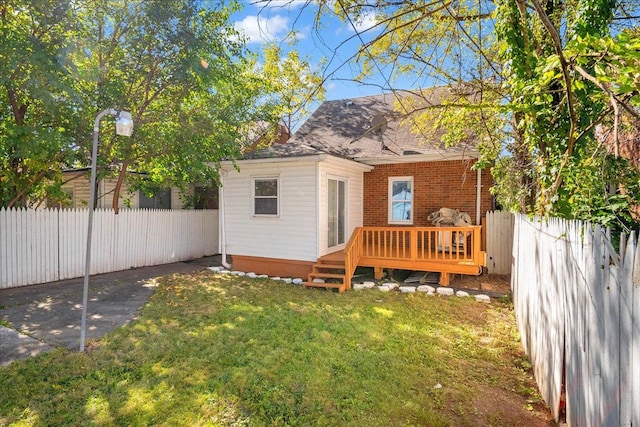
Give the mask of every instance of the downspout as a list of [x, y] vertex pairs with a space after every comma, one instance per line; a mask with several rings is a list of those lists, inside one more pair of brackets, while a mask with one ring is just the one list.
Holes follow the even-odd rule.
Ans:
[[219, 199], [219, 241], [221, 252], [221, 265], [228, 269], [231, 269], [231, 265], [227, 262], [226, 245], [225, 209], [224, 188], [224, 176], [226, 173], [225, 171], [221, 171], [220, 176]]
[[476, 225], [480, 225], [481, 223], [481, 217], [480, 219], [481, 211], [481, 192], [482, 186], [481, 169], [477, 169], [477, 174], [476, 197]]

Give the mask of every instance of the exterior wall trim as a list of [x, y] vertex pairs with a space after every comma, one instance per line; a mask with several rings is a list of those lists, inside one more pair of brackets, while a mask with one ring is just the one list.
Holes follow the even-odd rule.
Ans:
[[310, 261], [303, 261], [287, 259], [237, 255], [231, 254], [233, 270], [248, 272], [253, 272], [257, 274], [266, 274], [273, 277], [274, 276], [296, 278], [306, 278], [311, 271], [314, 262]]

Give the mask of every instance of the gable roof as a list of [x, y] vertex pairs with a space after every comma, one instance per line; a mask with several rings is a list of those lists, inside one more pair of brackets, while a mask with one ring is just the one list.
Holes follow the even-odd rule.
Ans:
[[[454, 147], [445, 148], [440, 142], [439, 138], [442, 132], [436, 134], [435, 141], [426, 141], [426, 137], [411, 132], [411, 116], [403, 116], [393, 108], [398, 100], [412, 95], [383, 94], [356, 98], [323, 102], [287, 143], [249, 153], [244, 159], [309, 156], [324, 153], [343, 158], [371, 164], [432, 160], [446, 160], [465, 157], [478, 157], [474, 144], [464, 144]], [[429, 89], [429, 102], [440, 103], [450, 92], [444, 87]]]

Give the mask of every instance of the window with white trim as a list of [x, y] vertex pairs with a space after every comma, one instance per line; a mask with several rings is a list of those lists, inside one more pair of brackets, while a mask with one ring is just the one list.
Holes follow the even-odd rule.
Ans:
[[391, 224], [413, 224], [413, 177], [389, 177], [389, 215], [388, 222]]
[[254, 215], [265, 216], [275, 216], [279, 215], [279, 179], [276, 177], [266, 177], [262, 178], [253, 178], [253, 199]]

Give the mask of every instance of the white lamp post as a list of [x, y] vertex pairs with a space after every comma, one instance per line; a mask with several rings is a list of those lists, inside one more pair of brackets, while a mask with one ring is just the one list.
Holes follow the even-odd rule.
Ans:
[[88, 297], [88, 290], [90, 266], [93, 213], [95, 204], [96, 194], [96, 185], [97, 157], [100, 119], [107, 114], [115, 115], [116, 134], [126, 136], [131, 136], [133, 129], [133, 121], [130, 113], [126, 111], [118, 111], [114, 109], [106, 109], [98, 114], [94, 123], [92, 153], [92, 164], [91, 169], [89, 209], [86, 253], [85, 264], [83, 294], [80, 347], [80, 352], [84, 352]]

